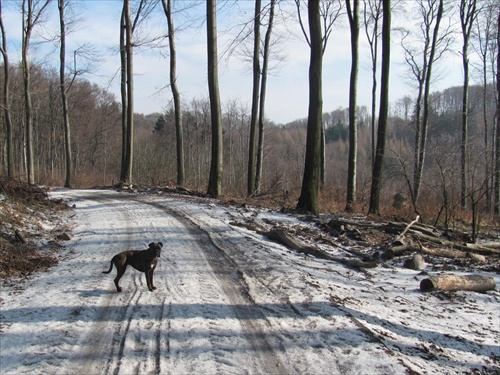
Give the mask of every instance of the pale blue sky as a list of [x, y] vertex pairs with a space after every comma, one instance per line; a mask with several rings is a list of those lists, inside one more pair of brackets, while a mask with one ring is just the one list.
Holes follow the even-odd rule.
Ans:
[[[307, 116], [309, 48], [300, 32], [296, 19], [290, 20], [279, 28], [288, 38], [280, 42], [286, 57], [277, 70], [268, 80], [266, 117], [277, 123], [285, 123]], [[78, 31], [67, 35], [68, 55], [79, 45], [86, 43], [93, 46], [98, 53], [101, 61], [96, 64], [92, 75], [86, 75], [88, 79], [110, 89], [119, 98], [119, 81], [110, 81], [119, 68], [119, 57], [117, 52], [119, 24], [122, 2], [118, 0], [92, 0], [74, 3], [82, 21]], [[196, 25], [177, 34], [178, 74], [178, 84], [184, 102], [189, 102], [194, 98], [207, 98], [205, 26], [201, 19], [206, 11], [203, 3], [189, 12], [189, 19], [175, 19], [177, 26], [191, 19]], [[350, 62], [350, 48], [348, 24], [345, 15], [332, 34], [324, 56], [323, 107], [325, 112], [348, 105]], [[160, 56], [159, 51], [144, 50], [135, 53], [135, 111], [144, 114], [164, 111], [171, 98], [170, 91], [162, 88], [168, 84], [168, 58]], [[251, 75], [247, 64], [235, 57], [221, 61], [219, 74], [221, 99], [223, 103], [236, 99], [250, 108], [251, 86]], [[224, 47], [234, 32], [234, 26], [243, 19], [251, 19], [253, 1], [243, 0], [235, 6], [233, 1], [221, 2], [226, 7], [218, 14], [219, 54], [223, 53]], [[403, 57], [399, 44], [399, 34], [393, 32], [390, 97], [392, 103], [406, 95], [414, 96], [413, 91], [407, 82]], [[2, 0], [2, 6], [12, 64], [20, 57], [21, 20], [18, 2]], [[358, 104], [370, 107], [371, 89], [370, 57], [363, 29], [360, 34], [361, 45], [358, 96]], [[439, 65], [443, 78], [434, 84], [433, 91], [462, 83], [462, 73], [459, 55], [450, 53]], [[57, 66], [58, 51], [50, 55], [48, 46], [43, 46], [32, 52], [33, 59]], [[57, 12], [57, 2], [53, 1], [50, 14], [42, 32], [46, 34], [58, 29]], [[164, 27], [162, 14], [148, 23], [149, 30], [159, 30]], [[411, 23], [397, 14], [393, 19], [393, 26]], [[35, 33], [33, 40], [34, 46], [39, 38]]]

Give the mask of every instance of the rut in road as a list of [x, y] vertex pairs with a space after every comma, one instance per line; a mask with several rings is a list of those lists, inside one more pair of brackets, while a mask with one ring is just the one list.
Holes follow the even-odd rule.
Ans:
[[[239, 372], [243, 362], [248, 373], [288, 373], [281, 365], [279, 357], [280, 348], [269, 344], [266, 338], [267, 321], [248, 293], [248, 289], [240, 271], [223, 250], [211, 241], [208, 233], [168, 206], [168, 201], [147, 201], [138, 196], [114, 195], [112, 199], [106, 199], [96, 194], [81, 198], [117, 208], [109, 213], [111, 236], [116, 236], [116, 241], [123, 241], [122, 247], [138, 248], [138, 243], [163, 240], [164, 246], [160, 260], [154, 276], [157, 289], [153, 294], [147, 291], [144, 274], [128, 269], [122, 280], [123, 292], [102, 295], [100, 306], [88, 332], [80, 346], [86, 348], [76, 371], [94, 369], [100, 373], [136, 373]], [[103, 275], [101, 288], [114, 290], [112, 278]], [[120, 228], [111, 223], [116, 220], [117, 212], [124, 227]], [[112, 255], [109, 251], [101, 257], [106, 264]], [[197, 368], [201, 363], [205, 363], [203, 368]]]
[[[256, 306], [254, 301], [248, 292], [248, 287], [237, 266], [218, 244], [214, 242], [207, 231], [196, 224], [191, 218], [182, 215], [178, 212], [163, 203], [140, 201], [161, 209], [177, 220], [195, 241], [202, 251], [211, 268], [213, 274], [216, 278], [224, 293], [229, 299], [232, 312], [242, 326], [242, 334], [248, 342], [250, 350], [258, 362], [259, 372], [279, 374], [290, 373], [284, 369], [273, 348], [266, 339], [266, 331], [271, 329], [265, 317]], [[211, 291], [213, 282], [210, 278], [201, 278], [200, 288]], [[210, 303], [210, 299], [204, 299], [206, 303]]]

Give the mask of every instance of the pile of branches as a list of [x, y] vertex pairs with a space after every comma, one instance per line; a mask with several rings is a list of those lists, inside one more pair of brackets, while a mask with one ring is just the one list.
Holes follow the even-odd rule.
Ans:
[[26, 201], [32, 204], [39, 203], [44, 203], [48, 200], [48, 196], [47, 192], [38, 186], [28, 184], [18, 180], [11, 178], [0, 178], [0, 194], [4, 195], [10, 198], [10, 199]]

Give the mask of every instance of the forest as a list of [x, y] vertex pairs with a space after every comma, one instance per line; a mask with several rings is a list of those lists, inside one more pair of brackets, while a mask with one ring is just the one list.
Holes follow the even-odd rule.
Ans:
[[[120, 50], [122, 96], [118, 98], [104, 87], [90, 81], [72, 63], [73, 51], [65, 51], [67, 8], [76, 5], [66, 1], [24, 0], [18, 2], [23, 21], [23, 54], [18, 62], [9, 55], [8, 38], [0, 10], [1, 48], [0, 175], [42, 185], [77, 187], [109, 185], [158, 185], [183, 188], [216, 197], [235, 198], [259, 197], [273, 201], [276, 206], [300, 209], [312, 213], [345, 211], [413, 217], [418, 214], [427, 222], [448, 227], [465, 220], [478, 227], [482, 221], [498, 222], [500, 191], [499, 71], [500, 7], [495, 0], [414, 0], [416, 30], [391, 29], [391, 19], [406, 2], [374, 0], [255, 1], [255, 11], [241, 28], [253, 46], [247, 52], [252, 68], [253, 91], [251, 104], [237, 98], [221, 103], [219, 94], [216, 15], [221, 5], [212, 0], [192, 5], [206, 8], [208, 92], [195, 98], [180, 97], [176, 80], [175, 18], [178, 13], [172, 11], [173, 0], [124, 0], [121, 19]], [[273, 46], [273, 26], [283, 21], [285, 7], [289, 12], [286, 22], [298, 22], [310, 47], [309, 93], [303, 95], [309, 102], [308, 116], [285, 124], [277, 124], [265, 116], [267, 70]], [[145, 19], [155, 12], [163, 13], [168, 27], [168, 49], [172, 98], [165, 113], [134, 113], [134, 79], [134, 49], [139, 27], [146, 27]], [[340, 18], [346, 18], [351, 41], [351, 69], [348, 107], [323, 108], [322, 56], [332, 28]], [[30, 62], [30, 40], [33, 30], [43, 27], [44, 13], [51, 7], [57, 7], [59, 59], [53, 65]], [[390, 45], [401, 44], [414, 89], [395, 101], [389, 102], [386, 88], [389, 81]], [[452, 48], [459, 48], [463, 61], [464, 82], [440, 91], [432, 91], [433, 65]], [[373, 82], [358, 82], [359, 38], [367, 38], [371, 50]], [[357, 104], [356, 97], [360, 89], [373, 91], [371, 108]]]

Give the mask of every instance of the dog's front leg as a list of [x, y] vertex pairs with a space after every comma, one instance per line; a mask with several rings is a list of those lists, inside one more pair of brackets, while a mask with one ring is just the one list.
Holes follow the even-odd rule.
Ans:
[[153, 281], [153, 277], [154, 269], [155, 268], [151, 269], [150, 274], [150, 279], [151, 291], [158, 289], [154, 286]]
[[153, 291], [152, 282], [151, 274], [151, 270], [147, 270], [145, 273], [145, 275], [147, 283], [148, 289], [149, 291]]

